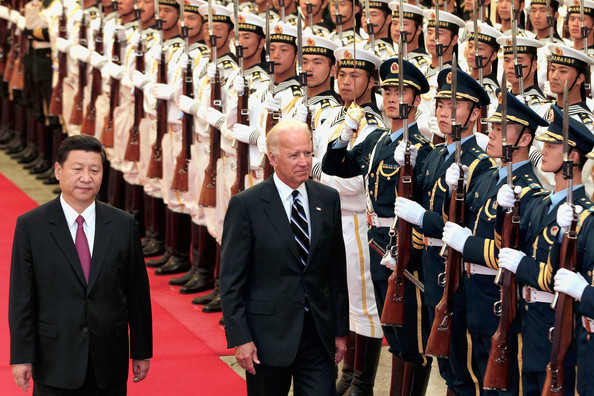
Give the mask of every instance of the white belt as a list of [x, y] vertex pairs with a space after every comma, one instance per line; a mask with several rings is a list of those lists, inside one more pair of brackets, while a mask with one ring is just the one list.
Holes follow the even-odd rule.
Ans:
[[431, 246], [435, 246], [440, 247], [444, 245], [442, 239], [436, 238], [425, 237], [423, 238], [425, 246], [429, 247]]
[[548, 292], [536, 290], [535, 288], [528, 286], [524, 286], [522, 290], [522, 295], [525, 301], [529, 303], [539, 302], [544, 303], [551, 303], [554, 298], [554, 294]]
[[594, 333], [594, 320], [588, 317], [584, 316], [582, 316], [582, 323], [584, 327], [588, 333]]
[[465, 262], [465, 266], [466, 270], [467, 273], [472, 275], [476, 274], [483, 275], [487, 275], [496, 276], [498, 272], [498, 271], [488, 267], [481, 265], [473, 263]]
[[382, 227], [388, 227], [388, 228], [392, 227], [392, 226], [394, 222], [394, 217], [384, 218], [380, 217], [379, 218], [375, 212], [369, 213], [371, 212], [367, 212], [367, 219], [369, 224], [375, 227], [381, 228]]

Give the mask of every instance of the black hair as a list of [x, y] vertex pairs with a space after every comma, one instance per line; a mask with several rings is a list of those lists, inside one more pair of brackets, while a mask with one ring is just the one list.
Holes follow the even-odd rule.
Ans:
[[74, 135], [65, 139], [60, 145], [58, 150], [56, 162], [63, 166], [67, 159], [71, 151], [78, 150], [88, 152], [94, 152], [100, 154], [102, 160], [102, 164], [105, 165], [107, 160], [105, 152], [102, 145], [98, 139], [92, 136], [86, 135]]

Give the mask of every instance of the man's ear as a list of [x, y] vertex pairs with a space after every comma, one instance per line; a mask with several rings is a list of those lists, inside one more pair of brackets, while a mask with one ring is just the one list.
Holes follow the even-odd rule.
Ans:
[[62, 171], [62, 166], [57, 162], [55, 162], [54, 166], [54, 170], [55, 176], [57, 180], [60, 180], [61, 175]]

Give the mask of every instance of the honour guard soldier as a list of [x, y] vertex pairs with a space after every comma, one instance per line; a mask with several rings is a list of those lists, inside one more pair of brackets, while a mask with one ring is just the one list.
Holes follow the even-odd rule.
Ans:
[[[357, 20], [360, 20], [361, 7], [359, 2], [332, 0], [329, 6], [330, 13], [332, 20], [337, 26], [337, 31], [331, 33], [330, 39], [340, 42], [343, 47], [350, 44], [356, 39], [358, 44], [363, 43], [363, 39], [359, 33]], [[340, 23], [337, 22], [337, 16], [340, 17]]]
[[[394, 46], [395, 46], [390, 33], [390, 25], [392, 21], [392, 12], [389, 6], [390, 0], [365, 0], [365, 6], [362, 11], [361, 26], [363, 31], [361, 34], [365, 41], [364, 48], [371, 50], [383, 60], [393, 57], [396, 53]], [[366, 14], [369, 9], [369, 15]]]
[[[425, 74], [426, 74], [430, 64], [430, 57], [425, 47], [425, 43], [423, 27], [423, 9], [408, 3], [404, 3], [403, 21], [404, 29], [407, 33], [407, 60], [409, 61]], [[391, 35], [393, 42], [397, 43], [400, 38], [400, 22], [399, 1], [393, 1], [388, 4], [392, 11]]]
[[[544, 44], [555, 43], [565, 44], [564, 40], [559, 35], [557, 31], [557, 22], [559, 15], [559, 0], [531, 0], [530, 5], [529, 18], [536, 37], [535, 38]], [[551, 27], [547, 18], [552, 15], [552, 28], [553, 36], [550, 37]], [[549, 10], [547, 10], [547, 4], [549, 4]]]
[[[583, 14], [584, 18], [582, 22], [580, 15], [581, 9], [579, 0], [566, 0], [567, 12], [566, 20], [570, 38], [573, 42], [573, 48], [577, 50], [583, 50], [587, 40], [588, 47], [588, 54], [592, 54], [594, 47], [594, 1], [588, 0], [583, 0]], [[582, 35], [582, 27], [587, 28], [587, 39]]]
[[278, 14], [277, 22], [280, 22], [295, 26], [297, 25], [297, 19], [299, 15], [297, 11], [297, 0], [285, 0], [283, 3], [283, 7], [280, 6], [280, 0], [272, 0], [272, 4], [274, 8]]
[[[333, 28], [328, 21], [324, 19], [324, 13], [328, 8], [329, 0], [307, 0], [305, 1], [301, 1], [299, 5], [304, 22], [304, 26], [311, 29], [312, 33], [319, 36], [329, 37]], [[310, 17], [311, 21], [312, 26], [310, 26]]]
[[[452, 101], [453, 89], [452, 68], [443, 70], [438, 76], [440, 89], [436, 97], [436, 114], [441, 132], [447, 136], [447, 142], [438, 146], [428, 155], [416, 184], [422, 192], [422, 205], [416, 202], [403, 197], [397, 197], [395, 205], [395, 215], [414, 225], [418, 225], [424, 235], [425, 249], [422, 260], [425, 278], [425, 303], [429, 310], [430, 324], [435, 316], [435, 309], [444, 292], [438, 281], [439, 275], [444, 272], [445, 263], [440, 254], [443, 243], [441, 239], [444, 225], [444, 216], [447, 212], [449, 191], [445, 179], [447, 170], [454, 162], [455, 143], [452, 137], [452, 119], [457, 120], [462, 125], [460, 163], [468, 168], [468, 175], [465, 185], [466, 192], [473, 189], [479, 176], [495, 164], [478, 145], [476, 138], [472, 131], [480, 116], [480, 107], [489, 104], [489, 96], [476, 80], [459, 69], [457, 73], [456, 97], [457, 102], [455, 119], [452, 115]], [[469, 350], [466, 340], [466, 300], [463, 290], [459, 290], [455, 295], [452, 309], [453, 313], [449, 359], [438, 358], [440, 373], [445, 380], [449, 390], [460, 395], [475, 395], [474, 371], [467, 359]]]
[[[399, 115], [398, 98], [398, 61], [393, 59], [383, 63], [382, 70], [386, 115], [392, 119], [391, 131], [382, 127], [369, 134], [365, 140], [353, 147], [350, 142], [355, 131], [351, 125], [358, 125], [350, 119], [356, 115], [350, 110], [339, 132], [329, 144], [322, 165], [321, 179], [325, 181], [331, 175], [347, 178], [358, 176], [363, 176], [369, 228], [367, 235], [369, 247], [369, 266], [379, 314], [382, 311], [387, 292], [390, 270], [379, 265], [389, 241], [388, 233], [394, 221], [393, 206], [399, 181], [401, 168], [396, 161], [394, 153], [403, 137], [404, 119]], [[422, 350], [418, 350], [419, 345], [423, 345], [422, 334], [417, 333], [416, 321], [419, 315], [423, 315], [420, 305], [416, 306], [411, 301], [408, 306], [415, 323], [410, 322], [410, 316], [406, 315], [408, 326], [398, 333], [391, 327], [385, 327], [384, 332], [392, 354], [392, 382], [390, 395], [402, 395], [402, 381], [406, 365], [408, 373], [414, 373], [414, 388], [422, 395], [429, 374], [430, 360], [426, 360]], [[409, 130], [411, 146], [417, 147], [417, 163], [421, 165], [430, 148], [428, 141], [419, 133], [415, 123], [416, 109], [420, 102], [420, 95], [428, 91], [428, 83], [420, 71], [408, 61], [403, 60], [403, 68], [404, 88], [403, 97], [411, 110], [408, 115]], [[407, 291], [420, 297], [414, 286]], [[413, 274], [421, 267], [417, 266], [410, 269]]]
[[511, 1], [514, 1], [514, 8], [517, 12], [518, 37], [528, 37], [533, 38], [534, 34], [531, 32], [526, 32], [524, 29], [524, 19], [522, 18], [524, 10], [525, 4], [524, 0], [505, 0], [496, 2], [496, 16], [501, 25], [500, 30], [505, 35], [511, 35], [512, 24], [511, 5]]
[[[540, 199], [533, 200], [524, 213], [520, 223], [520, 249], [502, 248], [499, 253], [499, 266], [516, 274], [516, 280], [523, 283], [521, 308], [522, 316], [522, 383], [524, 395], [540, 395], [544, 385], [547, 367], [551, 354], [550, 329], [554, 322], [555, 311], [550, 308], [550, 304], [553, 300], [554, 276], [558, 268], [560, 257], [560, 239], [563, 234], [557, 221], [558, 211], [567, 197], [567, 181], [563, 176], [564, 150], [562, 126], [563, 116], [557, 106], [553, 106], [549, 117], [550, 125], [547, 131], [535, 139], [544, 142], [542, 168], [543, 172], [554, 172], [555, 190], [550, 194], [543, 194]], [[585, 156], [594, 146], [594, 138], [589, 130], [571, 117], [569, 123], [568, 141], [569, 149], [567, 156], [573, 163], [573, 203], [589, 209], [593, 205], [583, 188], [581, 171], [585, 160]], [[573, 346], [566, 355], [564, 365], [564, 395], [574, 395], [576, 355]], [[514, 192], [507, 186], [503, 186], [498, 193], [497, 201], [504, 209], [514, 205]]]
[[[493, 309], [495, 303], [500, 300], [500, 289], [494, 282], [498, 267], [497, 259], [501, 238], [495, 231], [495, 224], [497, 212], [497, 194], [499, 187], [507, 182], [508, 167], [504, 166], [496, 166], [479, 176], [474, 188], [468, 192], [466, 228], [450, 221], [445, 224], [442, 240], [449, 246], [463, 253], [466, 275], [464, 279], [466, 294], [468, 332], [472, 341], [472, 358], [478, 367], [477, 378], [482, 389], [491, 345], [491, 338], [498, 328], [499, 320]], [[513, 178], [513, 185], [522, 189], [519, 195], [521, 213], [534, 198], [542, 190], [529, 159], [529, 151], [538, 126], [546, 126], [547, 122], [511, 93], [506, 91], [498, 91], [500, 95], [507, 95], [507, 120], [506, 141], [511, 143], [513, 150], [512, 162]], [[518, 341], [519, 319], [518, 315], [509, 341], [510, 349], [509, 381], [506, 395], [519, 395]], [[502, 132], [502, 101], [499, 95], [499, 105], [495, 112], [487, 121], [493, 124], [486, 153], [493, 159], [503, 157]], [[457, 182], [457, 168], [450, 168], [446, 174], [446, 181]], [[453, 182], [449, 189], [456, 188]]]
[[[347, 179], [322, 173], [322, 166], [321, 162], [329, 142], [340, 136], [345, 138], [348, 150], [364, 141], [368, 135], [384, 124], [374, 101], [374, 76], [381, 63], [381, 59], [369, 50], [358, 49], [354, 52], [351, 46], [334, 50], [338, 68], [336, 83], [344, 106], [335, 106], [330, 110], [325, 122], [314, 130], [314, 155], [312, 173], [313, 178], [338, 190], [341, 199], [343, 234], [347, 251], [347, 275], [349, 298], [350, 336], [347, 340], [347, 350], [341, 378], [337, 387], [338, 394], [371, 394], [373, 387], [380, 354], [383, 335], [380, 325], [369, 264], [369, 252], [367, 232], [365, 189], [362, 174]], [[357, 118], [349, 116], [348, 112], [358, 112], [362, 118], [358, 123]]]

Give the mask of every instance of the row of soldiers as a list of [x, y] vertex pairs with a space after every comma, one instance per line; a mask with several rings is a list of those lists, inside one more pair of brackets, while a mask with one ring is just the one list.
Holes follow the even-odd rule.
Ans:
[[[268, 177], [272, 171], [266, 157], [265, 133], [280, 119], [295, 118], [311, 125], [313, 145], [313, 178], [336, 188], [341, 196], [352, 331], [338, 388], [339, 394], [372, 394], [383, 337], [392, 355], [392, 395], [424, 394], [434, 355], [451, 394], [538, 394], [543, 389], [552, 346], [547, 336], [556, 314], [549, 307], [555, 287], [578, 300], [578, 386], [581, 394], [588, 394], [589, 340], [592, 257], [586, 249], [593, 208], [583, 186], [592, 180], [586, 156], [594, 145], [588, 87], [594, 60], [582, 49], [594, 44], [594, 2], [531, 1], [528, 20], [522, 20], [523, 2], [476, 2], [417, 5], [382, 1], [246, 1], [226, 6], [200, 0], [112, 1], [35, 1], [0, 5], [3, 59], [2, 144], [49, 183], [55, 182], [51, 168], [52, 151], [65, 134], [95, 134], [107, 149], [110, 164], [104, 197], [109, 203], [133, 213], [144, 230], [143, 252], [158, 275], [184, 274], [169, 281], [181, 286], [180, 293], [194, 293], [214, 288], [210, 294], [195, 299], [208, 312], [220, 312], [217, 277], [223, 216], [230, 196]], [[507, 339], [507, 384], [485, 384], [492, 337], [501, 322], [492, 305], [500, 300], [499, 287], [492, 283], [500, 267], [515, 273], [521, 286], [518, 311]], [[559, 270], [560, 242], [577, 210], [563, 204], [568, 169], [573, 169], [573, 203], [582, 207], [577, 234], [577, 268], [581, 273]], [[447, 314], [434, 321], [437, 307], [447, 287], [443, 246], [449, 246], [447, 257], [463, 255], [464, 267]], [[394, 301], [390, 275], [405, 273], [398, 301], [405, 301], [402, 321], [382, 321], [384, 305]], [[503, 214], [519, 205], [519, 241], [502, 249]], [[435, 323], [452, 331], [447, 353], [432, 351], [429, 336]], [[574, 394], [576, 350], [572, 348], [565, 359], [565, 394]], [[465, 221], [450, 222], [450, 196], [463, 203]], [[569, 37], [561, 40], [563, 22], [556, 23], [563, 8]], [[570, 118], [568, 139], [562, 136], [562, 121]], [[396, 245], [408, 223], [410, 238]], [[565, 164], [560, 150], [564, 141], [569, 143]], [[399, 185], [404, 180], [413, 186], [405, 195]], [[498, 23], [493, 24], [486, 10], [494, 8]], [[497, 94], [503, 77], [506, 89]], [[561, 112], [565, 100], [569, 115]], [[497, 165], [501, 159], [512, 168]]]

